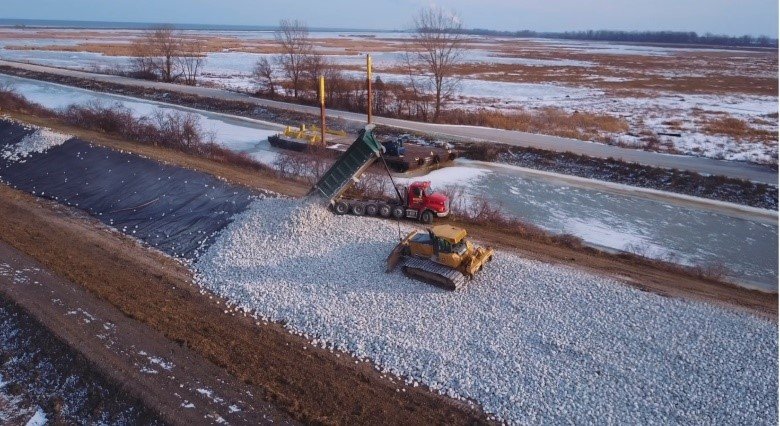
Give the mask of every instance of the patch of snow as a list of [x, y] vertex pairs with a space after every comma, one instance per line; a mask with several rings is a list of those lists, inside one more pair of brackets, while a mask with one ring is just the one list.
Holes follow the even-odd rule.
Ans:
[[46, 415], [44, 411], [39, 408], [35, 413], [32, 418], [27, 421], [26, 426], [42, 426], [47, 424], [48, 420]]
[[158, 357], [149, 356], [148, 358], [150, 363], [155, 364], [168, 371], [171, 371], [174, 367], [175, 365], [171, 362], [165, 360], [165, 359]]
[[492, 172], [489, 170], [475, 167], [459, 166], [456, 165], [451, 167], [447, 167], [435, 170], [420, 176], [407, 178], [403, 177], [393, 178], [397, 184], [408, 184], [415, 181], [430, 181], [433, 188], [442, 188], [455, 185], [460, 186], [465, 186], [478, 180], [482, 177]]

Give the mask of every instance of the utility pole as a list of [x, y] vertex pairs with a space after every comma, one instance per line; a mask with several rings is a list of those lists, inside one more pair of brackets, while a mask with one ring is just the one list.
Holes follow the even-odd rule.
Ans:
[[367, 66], [367, 119], [369, 125], [372, 121], [372, 64], [371, 55], [367, 53], [367, 60], [366, 64]]
[[326, 146], [325, 138], [326, 130], [325, 104], [325, 87], [324, 76], [319, 76], [319, 88], [321, 116], [321, 144], [323, 147]]

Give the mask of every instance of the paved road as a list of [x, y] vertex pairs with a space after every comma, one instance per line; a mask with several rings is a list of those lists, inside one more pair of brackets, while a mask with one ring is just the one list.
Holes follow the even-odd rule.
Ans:
[[[778, 185], [778, 172], [763, 166], [747, 163], [688, 156], [663, 154], [596, 143], [585, 142], [573, 139], [514, 131], [481, 127], [423, 123], [383, 117], [375, 117], [375, 123], [411, 131], [443, 136], [459, 140], [498, 142], [514, 146], [538, 148], [558, 152], [568, 152], [598, 158], [613, 158], [645, 165], [699, 172], [704, 174], [719, 175]], [[219, 99], [249, 102], [257, 105], [314, 114], [319, 114], [319, 108], [257, 98], [248, 95], [222, 89], [187, 86], [175, 84], [140, 80], [124, 77], [0, 60], [0, 65], [4, 65], [34, 71], [43, 72], [132, 86], [151, 88], [190, 94]], [[338, 118], [357, 123], [364, 123], [366, 115], [336, 110], [328, 110], [329, 117]]]

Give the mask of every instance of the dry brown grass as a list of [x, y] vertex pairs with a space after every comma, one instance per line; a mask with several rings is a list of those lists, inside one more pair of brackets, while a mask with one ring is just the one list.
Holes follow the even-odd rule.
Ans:
[[502, 112], [483, 109], [475, 111], [453, 110], [444, 111], [441, 121], [446, 123], [489, 127], [552, 135], [584, 140], [603, 140], [603, 133], [626, 133], [629, 129], [629, 125], [624, 119], [608, 115], [579, 112], [569, 113], [555, 108], [546, 108], [530, 111], [525, 110], [509, 112]]
[[[132, 43], [113, 43], [108, 42], [86, 42], [73, 45], [9, 45], [4, 48], [11, 50], [34, 50], [96, 53], [108, 56], [131, 56], [136, 53]], [[241, 49], [245, 44], [241, 41], [233, 38], [225, 37], [189, 37], [204, 42], [204, 52], [219, 52], [226, 49], [233, 50]]]
[[736, 139], [770, 143], [768, 142], [777, 141], [777, 133], [752, 127], [747, 121], [729, 116], [705, 119], [701, 129], [708, 134], [728, 136]]

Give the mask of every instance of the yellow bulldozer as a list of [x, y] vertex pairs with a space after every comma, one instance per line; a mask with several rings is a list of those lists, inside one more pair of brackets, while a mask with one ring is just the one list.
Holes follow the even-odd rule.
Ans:
[[387, 272], [391, 272], [400, 265], [404, 273], [412, 278], [427, 282], [449, 290], [457, 290], [461, 288], [480, 271], [486, 263], [491, 261], [495, 251], [489, 247], [478, 247], [471, 243], [467, 238], [466, 230], [450, 225], [437, 225], [425, 231], [412, 231], [394, 248], [387, 260]]

